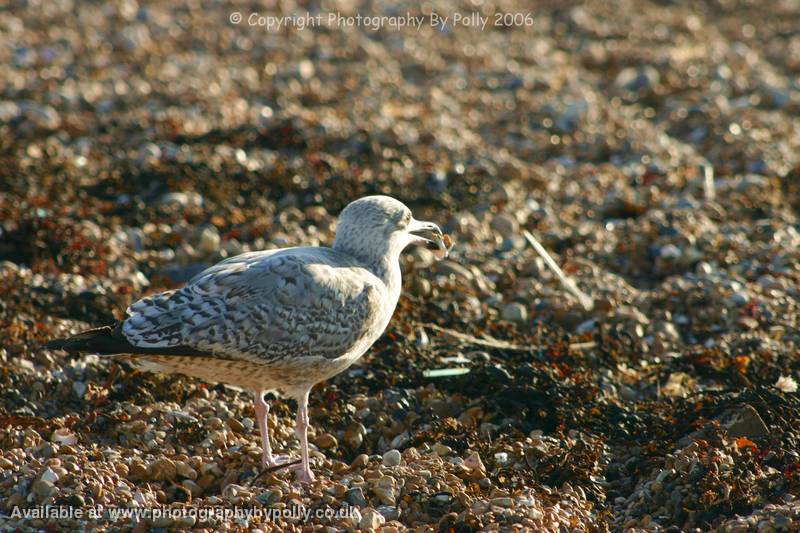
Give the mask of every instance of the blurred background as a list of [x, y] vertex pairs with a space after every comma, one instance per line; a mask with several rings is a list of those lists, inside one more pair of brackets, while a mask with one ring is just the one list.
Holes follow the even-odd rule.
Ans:
[[[388, 331], [362, 365], [320, 386], [311, 405], [321, 437], [318, 445], [333, 462], [438, 442], [462, 459], [479, 452], [484, 474], [448, 486], [415, 479], [410, 500], [384, 498], [364, 487], [365, 505], [392, 507], [369, 520], [478, 528], [497, 521], [539, 528], [659, 528], [793, 527], [800, 438], [795, 429], [798, 323], [800, 169], [800, 4], [796, 1], [539, 1], [371, 2], [14, 1], [0, 8], [0, 442], [11, 465], [0, 486], [8, 502], [124, 502], [153, 478], [109, 472], [117, 488], [98, 495], [85, 475], [36, 489], [56, 428], [75, 433], [71, 456], [81, 463], [101, 441], [115, 450], [101, 465], [149, 463], [148, 443], [207, 459], [194, 429], [178, 424], [149, 440], [129, 428], [143, 406], [163, 412], [199, 398], [231, 407], [215, 407], [218, 421], [250, 416], [247, 396], [176, 377], [139, 375], [98, 360], [71, 361], [37, 348], [45, 339], [120, 319], [127, 304], [147, 293], [179, 286], [209, 264], [244, 251], [333, 241], [336, 215], [346, 203], [366, 194], [389, 194], [409, 204], [418, 218], [438, 221], [457, 241], [451, 259], [437, 264], [426, 249], [405, 256], [405, 292]], [[596, 305], [587, 312], [564, 290], [523, 238], [524, 229], [535, 233]], [[196, 499], [222, 494], [222, 471], [192, 494]], [[465, 376], [431, 379], [426, 370], [469, 368]], [[276, 406], [279, 430], [290, 439], [291, 412]], [[165, 482], [159, 501], [178, 501], [182, 492]], [[258, 439], [231, 432], [232, 446]], [[191, 416], [212, 416], [190, 405]]]

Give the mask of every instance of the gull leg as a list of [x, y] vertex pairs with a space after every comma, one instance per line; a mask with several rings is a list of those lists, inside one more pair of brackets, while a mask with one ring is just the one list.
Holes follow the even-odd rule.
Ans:
[[262, 465], [264, 468], [275, 466], [275, 461], [272, 455], [267, 418], [269, 413], [269, 405], [264, 399], [264, 391], [260, 390], [256, 392], [254, 405], [255, 413], [259, 428], [262, 441]]
[[264, 399], [264, 391], [256, 391], [254, 404], [255, 414], [258, 424], [262, 441], [262, 472], [258, 475], [256, 479], [265, 473], [283, 468], [292, 467], [301, 461], [299, 460], [293, 460], [291, 457], [283, 455], [273, 455], [270, 442], [268, 423], [269, 405]]
[[307, 431], [309, 423], [307, 408], [310, 389], [298, 400], [298, 408], [295, 432], [297, 437], [300, 441], [302, 462], [300, 467], [297, 471], [298, 479], [302, 482], [310, 482], [314, 480], [314, 476], [310, 469], [308, 444], [307, 435]]

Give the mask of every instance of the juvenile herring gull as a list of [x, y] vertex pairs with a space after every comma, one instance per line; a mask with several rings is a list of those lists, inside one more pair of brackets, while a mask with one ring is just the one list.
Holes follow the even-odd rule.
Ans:
[[384, 331], [393, 313], [401, 291], [400, 253], [409, 245], [417, 242], [436, 249], [437, 258], [446, 255], [451, 244], [435, 223], [414, 220], [408, 206], [388, 196], [368, 196], [352, 202], [340, 213], [334, 247], [297, 247], [246, 253], [225, 260], [198, 274], [182, 288], [152, 295], [135, 302], [127, 310], [127, 319], [115, 325], [93, 329], [47, 345], [72, 352], [90, 352], [119, 357], [147, 370], [188, 375], [211, 381], [222, 382], [255, 391], [255, 410], [263, 446], [263, 466], [267, 468], [285, 464], [286, 459], [273, 456], [269, 440], [267, 418], [269, 408], [263, 396], [269, 391], [298, 401], [296, 432], [301, 448], [301, 461], [296, 474], [305, 483], [314, 479], [309, 464], [307, 436], [308, 420], [307, 407], [309, 393], [314, 384], [338, 374], [359, 359]]

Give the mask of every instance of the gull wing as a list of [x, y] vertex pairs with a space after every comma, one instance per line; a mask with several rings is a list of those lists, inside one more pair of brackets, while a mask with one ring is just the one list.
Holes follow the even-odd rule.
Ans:
[[224, 357], [265, 360], [307, 356], [331, 359], [345, 355], [367, 338], [375, 340], [382, 325], [385, 288], [379, 279], [348, 256], [327, 248], [288, 248], [283, 250], [248, 253], [224, 261], [200, 273], [183, 288], [154, 295], [138, 301], [128, 308], [128, 318], [121, 324], [121, 332], [130, 344], [147, 351], [183, 347]]

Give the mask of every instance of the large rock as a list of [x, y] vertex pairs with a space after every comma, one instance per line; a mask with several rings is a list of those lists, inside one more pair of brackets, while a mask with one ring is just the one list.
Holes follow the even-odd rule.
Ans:
[[148, 471], [150, 479], [157, 481], [174, 480], [177, 476], [177, 468], [175, 463], [170, 459], [165, 457], [155, 461], [149, 465]]
[[755, 408], [750, 405], [744, 405], [739, 410], [733, 411], [728, 411], [722, 418], [722, 425], [727, 428], [729, 437], [733, 438], [744, 437], [759, 437], [768, 436], [771, 432]]

